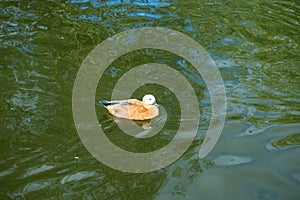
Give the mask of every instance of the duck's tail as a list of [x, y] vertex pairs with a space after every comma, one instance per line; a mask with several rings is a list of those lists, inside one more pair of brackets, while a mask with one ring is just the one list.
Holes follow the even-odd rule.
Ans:
[[100, 100], [99, 103], [104, 106], [108, 106], [113, 104], [109, 101], [105, 100]]

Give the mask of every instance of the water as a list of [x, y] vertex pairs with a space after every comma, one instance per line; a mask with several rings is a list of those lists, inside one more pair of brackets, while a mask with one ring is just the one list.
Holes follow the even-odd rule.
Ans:
[[[48, 199], [53, 198], [82, 199], [299, 199], [300, 167], [299, 77], [299, 20], [300, 7], [298, 1], [253, 1], [249, 2], [233, 1], [152, 1], [106, 1], [85, 1], [74, 0], [65, 2], [55, 1], [0, 1], [0, 46], [1, 94], [0, 107], [1, 119], [0, 199]], [[220, 139], [211, 153], [203, 160], [198, 160], [198, 151], [210, 118], [210, 98], [205, 84], [201, 78], [185, 60], [170, 53], [153, 50], [135, 51], [116, 60], [106, 72], [97, 91], [97, 98], [109, 98], [113, 86], [126, 70], [138, 65], [150, 62], [165, 63], [180, 71], [190, 82], [195, 89], [200, 105], [201, 114], [200, 129], [196, 139], [186, 153], [172, 165], [154, 172], [142, 174], [125, 173], [111, 169], [97, 161], [86, 149], [79, 138], [72, 118], [72, 88], [78, 70], [83, 60], [92, 49], [103, 40], [123, 31], [146, 26], [160, 26], [179, 31], [193, 38], [205, 48], [215, 61], [224, 81], [228, 99], [226, 123]], [[157, 93], [156, 97], [165, 107], [169, 117], [165, 125], [166, 134], [157, 136], [148, 142], [137, 143], [142, 139], [132, 141], [128, 136], [124, 136], [101, 107], [96, 107], [97, 115], [108, 136], [113, 141], [124, 148], [133, 151], [150, 151], [161, 147], [168, 143], [177, 129], [180, 112], [177, 101], [169, 90], [152, 85], [147, 85], [140, 88], [134, 93], [134, 97], [139, 98], [146, 92]]]

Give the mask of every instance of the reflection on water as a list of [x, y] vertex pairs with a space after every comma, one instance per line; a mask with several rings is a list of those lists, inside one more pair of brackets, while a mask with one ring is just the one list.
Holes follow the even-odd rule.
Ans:
[[[109, 116], [110, 119], [114, 120], [114, 121], [123, 132], [133, 137], [140, 138], [147, 138], [152, 137], [159, 133], [163, 128], [167, 119], [168, 116], [166, 110], [162, 107], [164, 106], [159, 106], [159, 115], [153, 119], [152, 120], [136, 121], [125, 119], [120, 118], [116, 118], [112, 116]], [[105, 127], [106, 129], [107, 131], [107, 127]], [[102, 126], [102, 124], [99, 125]]]
[[[88, 199], [272, 199], [297, 199], [300, 194], [298, 189], [300, 184], [299, 137], [299, 32], [299, 5], [296, 1], [246, 2], [221, 0], [217, 2], [192, 0], [184, 1], [92, 1], [70, 0], [65, 2], [55, 1], [9, 1], [1, 2], [0, 15], [0, 43], [1, 97], [0, 101], [1, 125], [0, 199], [32, 199], [53, 197], [71, 199], [82, 197]], [[71, 109], [72, 88], [77, 71], [84, 58], [98, 43], [115, 34], [125, 30], [146, 26], [161, 26], [182, 32], [193, 38], [206, 48], [215, 61], [222, 75], [226, 88], [228, 100], [227, 121], [224, 131], [214, 150], [203, 160], [198, 159], [198, 151], [210, 118], [210, 100], [205, 83], [188, 62], [178, 56], [165, 52], [150, 50], [142, 50], [125, 55], [111, 65], [102, 80], [105, 86], [100, 85], [98, 96], [109, 98], [116, 80], [129, 69], [138, 65], [150, 62], [166, 64], [181, 72], [190, 82], [198, 95], [201, 112], [201, 122], [199, 134], [189, 150], [177, 161], [165, 169], [145, 174], [126, 174], [111, 169], [101, 164], [89, 154], [81, 142], [74, 126]], [[154, 85], [143, 87], [135, 93], [137, 99], [148, 91], [158, 92], [157, 98], [163, 105], [168, 115], [163, 134], [158, 134], [150, 138], [137, 138], [133, 140], [124, 136], [120, 129], [102, 113], [100, 107], [96, 107], [100, 122], [109, 138], [123, 147], [146, 151], [161, 147], [170, 141], [178, 127], [179, 114], [178, 103], [169, 91]]]

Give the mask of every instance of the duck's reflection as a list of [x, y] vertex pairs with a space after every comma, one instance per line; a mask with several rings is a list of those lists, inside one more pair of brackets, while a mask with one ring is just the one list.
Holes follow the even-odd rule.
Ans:
[[159, 111], [160, 115], [155, 118], [150, 120], [145, 120], [141, 121], [125, 119], [116, 117], [110, 116], [110, 119], [114, 121], [122, 131], [129, 135], [133, 137], [140, 138], [146, 138], [151, 137], [155, 135], [160, 132], [160, 131], [164, 126], [165, 123], [167, 119], [167, 115], [166, 111], [163, 106], [159, 105]]

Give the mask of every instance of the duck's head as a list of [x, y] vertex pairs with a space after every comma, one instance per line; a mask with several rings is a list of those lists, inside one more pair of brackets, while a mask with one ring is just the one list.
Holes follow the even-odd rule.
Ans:
[[143, 103], [150, 105], [157, 105], [156, 102], [156, 100], [154, 96], [150, 94], [146, 94], [143, 98], [143, 100], [142, 98]]

